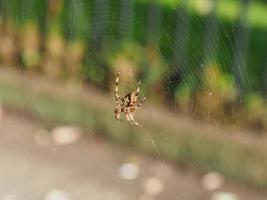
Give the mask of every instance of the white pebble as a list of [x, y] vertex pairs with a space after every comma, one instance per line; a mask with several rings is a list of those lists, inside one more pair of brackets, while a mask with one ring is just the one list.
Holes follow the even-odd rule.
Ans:
[[231, 193], [222, 192], [218, 192], [218, 193], [213, 194], [211, 198], [211, 200], [238, 200], [238, 198], [235, 194]]
[[202, 186], [205, 190], [214, 190], [219, 188], [223, 185], [224, 181], [223, 177], [218, 173], [216, 172], [211, 172], [203, 176], [201, 180]]
[[68, 194], [64, 191], [60, 190], [51, 190], [53, 191], [49, 191], [45, 196], [44, 200], [70, 200], [70, 198]]
[[52, 130], [51, 136], [54, 143], [60, 145], [69, 144], [77, 142], [81, 139], [81, 131], [79, 128], [71, 126], [58, 126]]
[[125, 163], [121, 165], [119, 169], [119, 176], [123, 179], [129, 180], [133, 180], [137, 178], [138, 178], [140, 170], [139, 171], [139, 166], [137, 164], [131, 163]]
[[146, 194], [151, 195], [156, 195], [162, 192], [163, 188], [163, 184], [162, 181], [157, 178], [153, 177], [151, 177], [147, 179], [144, 184], [144, 189]]

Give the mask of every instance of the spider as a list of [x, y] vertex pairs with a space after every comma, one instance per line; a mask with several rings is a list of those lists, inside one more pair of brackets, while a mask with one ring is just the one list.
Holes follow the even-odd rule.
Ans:
[[140, 91], [140, 80], [139, 82], [136, 90], [127, 94], [127, 95], [122, 98], [120, 97], [118, 93], [118, 88], [119, 82], [120, 70], [117, 74], [116, 80], [115, 83], [115, 92], [114, 94], [116, 103], [115, 112], [115, 118], [117, 121], [121, 121], [120, 118], [120, 114], [123, 113], [124, 113], [127, 120], [128, 121], [132, 124], [137, 126], [142, 127], [141, 125], [134, 120], [134, 115], [138, 107], [140, 107], [146, 100], [145, 96], [142, 101], [138, 103], [137, 103], [139, 91]]

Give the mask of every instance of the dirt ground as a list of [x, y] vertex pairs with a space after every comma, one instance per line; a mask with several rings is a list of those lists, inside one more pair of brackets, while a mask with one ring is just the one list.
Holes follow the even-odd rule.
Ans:
[[[170, 164], [163, 162], [159, 159], [146, 156], [132, 150], [115, 146], [93, 136], [85, 136], [78, 142], [66, 145], [58, 145], [54, 143], [44, 143], [41, 145], [36, 141], [36, 137], [44, 127], [41, 122], [26, 117], [20, 114], [6, 111], [2, 117], [0, 127], [0, 200], [68, 200], [72, 199], [79, 200], [149, 200], [153, 199], [176, 200], [224, 200], [224, 199], [216, 197], [215, 193], [229, 192], [233, 194], [240, 200], [260, 200], [267, 199], [267, 194], [245, 186], [239, 186], [226, 180], [219, 189], [209, 191], [204, 189], [201, 180], [201, 176], [193, 170], [185, 169], [181, 169]], [[139, 172], [130, 181], [120, 175], [119, 170], [124, 162], [134, 162], [139, 168]]]

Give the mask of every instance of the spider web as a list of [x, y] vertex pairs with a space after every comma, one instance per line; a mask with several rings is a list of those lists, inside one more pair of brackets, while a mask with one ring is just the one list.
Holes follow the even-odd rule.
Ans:
[[[149, 4], [142, 0], [98, 0], [94, 1], [78, 0], [71, 0], [66, 3], [69, 8], [70, 12], [65, 14], [65, 23], [70, 24], [64, 33], [67, 37], [67, 45], [72, 43], [77, 38], [85, 41], [86, 55], [85, 64], [91, 68], [85, 68], [83, 72], [94, 80], [90, 83], [96, 83], [106, 89], [113, 91], [113, 80], [104, 81], [106, 77], [102, 77], [103, 71], [108, 69], [111, 74], [118, 70], [113, 58], [119, 54], [134, 62], [129, 64], [124, 59], [121, 66], [127, 66], [126, 71], [119, 84], [119, 92], [121, 96], [136, 89], [137, 83], [141, 79], [141, 99], [145, 97], [149, 98], [137, 112], [137, 122], [144, 126], [141, 130], [147, 136], [147, 144], [151, 143], [159, 159], [164, 165], [168, 165], [159, 145], [160, 141], [153, 135], [153, 129], [138, 119], [138, 112], [142, 109], [148, 110], [151, 121], [156, 123], [160, 132], [168, 137], [168, 126], [161, 121], [162, 107], [169, 109], [179, 117], [192, 118], [213, 122], [214, 114], [223, 110], [218, 103], [221, 99], [215, 97], [222, 95], [230, 101], [237, 96], [240, 104], [244, 104], [246, 92], [255, 90], [259, 84], [257, 77], [261, 72], [250, 74], [253, 70], [249, 64], [249, 39], [248, 30], [250, 25], [246, 16], [237, 17], [232, 15], [233, 11], [221, 8], [223, 3], [210, 0], [186, 1], [169, 0], [163, 7], [164, 1], [153, 1]], [[147, 87], [144, 79], [149, 75], [149, 71], [143, 70], [138, 65], [143, 65], [146, 70], [150, 64], [144, 49], [155, 49], [157, 59], [165, 66], [165, 71], [161, 75], [159, 82], [164, 86], [157, 96], [164, 98], [160, 105], [147, 95], [152, 89]], [[201, 96], [202, 103], [205, 102], [206, 106], [203, 110], [193, 100], [197, 91], [202, 91]], [[24, 18], [24, 13], [29, 11], [29, 7], [17, 8], [17, 22]], [[92, 129], [87, 139], [98, 143], [97, 131]], [[218, 120], [223, 124], [228, 120], [224, 115], [219, 115]], [[101, 165], [100, 170], [109, 171], [109, 166]], [[24, 151], [29, 151], [30, 147], [23, 143]], [[234, 115], [236, 110], [231, 108], [228, 115]], [[236, 23], [228, 23], [233, 16]], [[40, 16], [44, 13], [46, 9], [41, 9]], [[77, 18], [84, 23], [77, 24]], [[42, 160], [37, 153], [35, 153], [35, 157]], [[110, 59], [109, 63], [105, 63], [105, 59]], [[236, 4], [229, 0], [229, 5]], [[136, 30], [136, 25], [143, 28]], [[57, 152], [56, 146], [53, 151]], [[108, 65], [113, 65], [110, 69]], [[194, 125], [194, 120], [190, 125]]]
[[[250, 23], [248, 14], [249, 5], [246, 1], [237, 3], [226, 1], [225, 5], [219, 1], [204, 0], [194, 1], [170, 1], [166, 7], [154, 2], [148, 5], [147, 11], [143, 2], [129, 0], [116, 5], [107, 1], [99, 1], [92, 8], [92, 20], [96, 27], [91, 30], [91, 36], [88, 49], [94, 57], [99, 52], [99, 48], [104, 49], [118, 49], [130, 40], [146, 49], [152, 46], [156, 50], [159, 61], [167, 65], [166, 70], [161, 76], [163, 87], [162, 96], [167, 95], [162, 104], [168, 104], [170, 109], [177, 114], [217, 124], [228, 125], [239, 128], [243, 126], [242, 122], [234, 121], [237, 115], [242, 120], [247, 115], [238, 107], [247, 103], [247, 93], [260, 93], [259, 86], [260, 82], [254, 80], [259, 75], [259, 71], [252, 71], [250, 62], [249, 33]], [[132, 92], [139, 80], [149, 75], [149, 71], [143, 70], [137, 65], [150, 66], [148, 55], [140, 52], [139, 48], [131, 44], [123, 50], [131, 60], [137, 59], [136, 64], [128, 67], [124, 76], [128, 78], [120, 84], [122, 91]], [[148, 98], [146, 106], [150, 113], [151, 120], [157, 122], [162, 134], [167, 134], [168, 127], [156, 116], [161, 114], [153, 100]], [[149, 141], [154, 147], [155, 151], [162, 162], [165, 162], [156, 138], [154, 138], [152, 129], [145, 126], [144, 131]], [[146, 96], [150, 89], [141, 86], [142, 96]], [[145, 56], [146, 62], [138, 62], [138, 53]], [[226, 5], [241, 10], [241, 12], [226, 9]], [[138, 25], [144, 28], [140, 30], [134, 30]], [[112, 88], [112, 83], [107, 83], [108, 88]], [[169, 9], [169, 13], [164, 12], [164, 8]], [[263, 97], [259, 96], [259, 102]]]

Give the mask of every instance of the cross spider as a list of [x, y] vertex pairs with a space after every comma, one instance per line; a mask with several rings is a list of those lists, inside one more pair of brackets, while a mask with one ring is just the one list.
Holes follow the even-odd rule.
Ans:
[[118, 93], [118, 86], [119, 82], [120, 70], [117, 74], [116, 80], [115, 83], [115, 92], [114, 94], [116, 103], [115, 112], [115, 119], [118, 121], [120, 121], [120, 114], [123, 113], [124, 113], [126, 118], [130, 123], [140, 127], [143, 127], [133, 119], [134, 115], [137, 109], [137, 107], [140, 107], [146, 100], [145, 96], [142, 101], [138, 103], [137, 103], [139, 91], [140, 91], [140, 80], [139, 82], [136, 91], [131, 92], [126, 95], [125, 97], [121, 98]]

